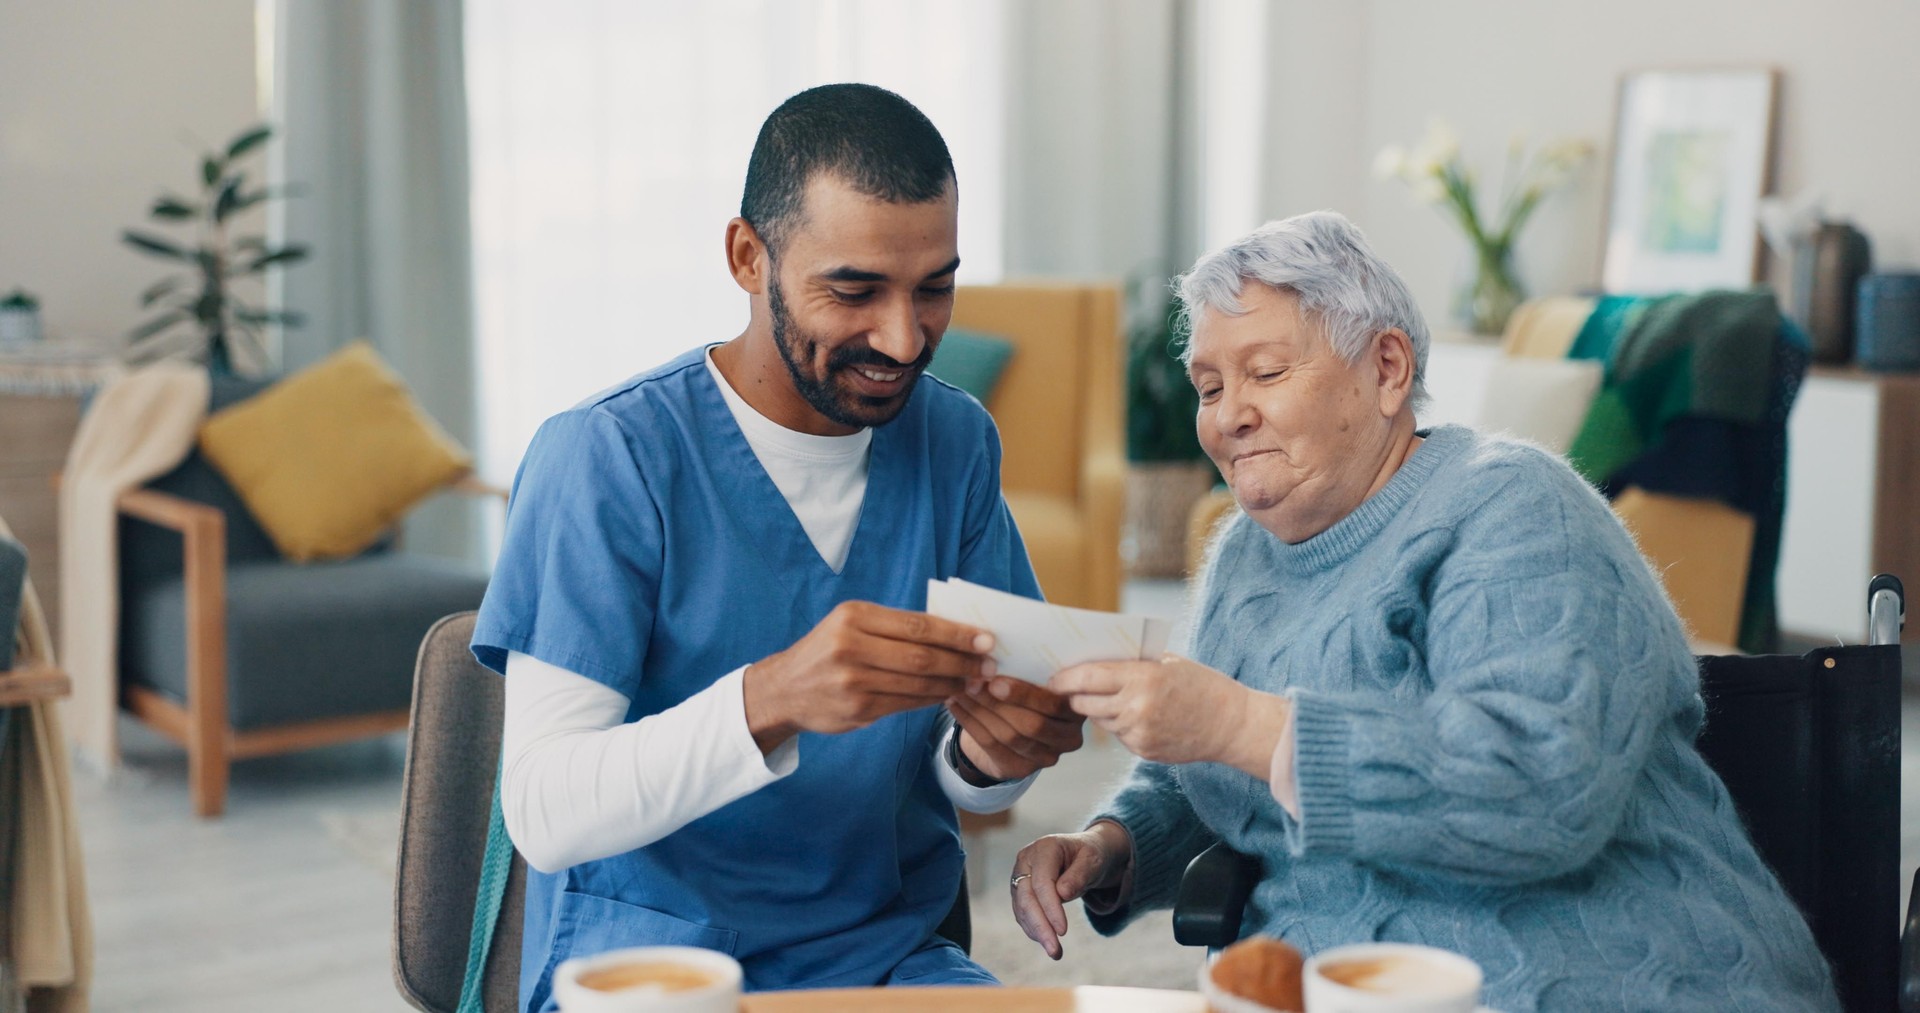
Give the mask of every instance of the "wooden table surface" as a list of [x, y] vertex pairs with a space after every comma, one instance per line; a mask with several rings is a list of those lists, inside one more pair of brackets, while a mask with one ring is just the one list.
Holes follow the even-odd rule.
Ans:
[[901, 987], [758, 993], [743, 998], [742, 1013], [861, 1013], [909, 1010], [919, 1013], [1207, 1013], [1207, 1003], [1198, 992], [1096, 986], [1068, 988]]

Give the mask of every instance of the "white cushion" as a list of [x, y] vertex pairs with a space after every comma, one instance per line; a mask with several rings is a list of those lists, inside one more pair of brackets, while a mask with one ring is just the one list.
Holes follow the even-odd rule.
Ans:
[[1501, 357], [1490, 372], [1483, 402], [1477, 420], [1477, 428], [1487, 432], [1502, 432], [1537, 443], [1558, 454], [1565, 454], [1580, 428], [1602, 378], [1603, 367], [1599, 361], [1520, 357]]

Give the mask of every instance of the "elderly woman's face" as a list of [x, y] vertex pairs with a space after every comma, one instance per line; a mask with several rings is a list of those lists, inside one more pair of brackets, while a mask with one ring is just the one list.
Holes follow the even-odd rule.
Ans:
[[1322, 336], [1320, 327], [1301, 314], [1295, 295], [1249, 281], [1238, 297], [1248, 311], [1237, 317], [1204, 310], [1193, 326], [1189, 373], [1201, 400], [1196, 424], [1199, 440], [1250, 517], [1286, 542], [1297, 543], [1325, 530], [1356, 508], [1396, 470], [1411, 438], [1410, 367], [1404, 368], [1406, 343], [1395, 330], [1376, 338], [1354, 364], [1347, 364]]

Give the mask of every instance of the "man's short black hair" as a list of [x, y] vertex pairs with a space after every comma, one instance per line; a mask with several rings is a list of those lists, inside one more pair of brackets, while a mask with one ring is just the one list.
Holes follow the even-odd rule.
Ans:
[[872, 85], [845, 83], [815, 87], [792, 96], [774, 111], [761, 126], [749, 163], [740, 213], [775, 254], [801, 212], [805, 186], [816, 173], [831, 172], [863, 194], [893, 203], [924, 203], [939, 199], [955, 176], [950, 155], [941, 135], [927, 117], [900, 95]]

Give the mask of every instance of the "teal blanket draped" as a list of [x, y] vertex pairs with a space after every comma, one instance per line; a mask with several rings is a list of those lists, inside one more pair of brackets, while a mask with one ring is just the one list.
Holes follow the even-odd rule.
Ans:
[[1602, 385], [1567, 455], [1571, 463], [1591, 483], [1603, 487], [1614, 473], [1656, 446], [1669, 422], [1686, 415], [1757, 425], [1766, 419], [1774, 368], [1775, 336], [1780, 327], [1780, 313], [1770, 291], [1754, 290], [1643, 298], [1612, 296], [1601, 299], [1569, 351], [1568, 358], [1598, 359], [1607, 364]]

